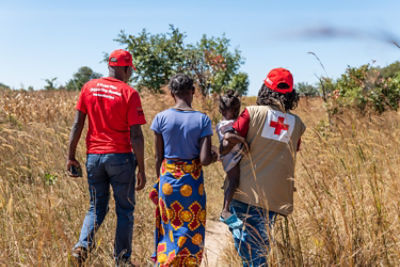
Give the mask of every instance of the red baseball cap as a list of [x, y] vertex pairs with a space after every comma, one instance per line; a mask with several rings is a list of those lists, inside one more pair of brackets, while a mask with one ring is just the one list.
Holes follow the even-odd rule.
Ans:
[[117, 49], [119, 50], [115, 50], [110, 54], [108, 62], [109, 67], [110, 66], [130, 66], [134, 68], [136, 70], [132, 62], [133, 57], [132, 57], [131, 53], [127, 51], [122, 49]]
[[[289, 93], [293, 91], [293, 77], [289, 70], [282, 68], [275, 68], [270, 71], [264, 81], [264, 84], [270, 89], [277, 92], [284, 94]], [[289, 88], [280, 88], [277, 86], [281, 84], [287, 84]]]

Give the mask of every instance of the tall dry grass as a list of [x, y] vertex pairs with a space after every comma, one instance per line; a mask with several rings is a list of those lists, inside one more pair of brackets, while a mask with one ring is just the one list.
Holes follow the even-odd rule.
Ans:
[[399, 236], [400, 228], [399, 220], [400, 210], [399, 194], [400, 176], [400, 114], [395, 112], [388, 112], [380, 116], [369, 114], [361, 114], [348, 110], [333, 118], [332, 125], [327, 124], [327, 118], [321, 118], [322, 111], [315, 112], [303, 102], [298, 112], [310, 127], [304, 137], [304, 144], [298, 159], [296, 182], [297, 191], [294, 214], [286, 220], [281, 218], [278, 222], [275, 235], [277, 239], [271, 255], [271, 264], [276, 265], [327, 265], [350, 266], [395, 266], [400, 264]]
[[[384, 265], [400, 265], [399, 235], [400, 203], [399, 185], [400, 171], [400, 113], [388, 112], [381, 116], [356, 114], [349, 110], [337, 116], [330, 126], [320, 99], [303, 99], [296, 111], [308, 127], [303, 139], [302, 151], [297, 156], [295, 210], [289, 218], [278, 217], [269, 261], [272, 266], [330, 265], [347, 266]], [[0, 265], [17, 266], [68, 266], [70, 262], [70, 250], [77, 240], [84, 215], [88, 206], [88, 196], [86, 180], [68, 178], [64, 170], [68, 137], [74, 114], [74, 106], [79, 94], [68, 92], [24, 92], [0, 91]], [[146, 196], [155, 179], [153, 137], [148, 125], [156, 113], [172, 105], [172, 101], [168, 95], [155, 96], [143, 95], [142, 100], [148, 124], [144, 127], [148, 184], [145, 190], [138, 193], [135, 214], [135, 227], [132, 256], [144, 264], [150, 264], [149, 257], [152, 251], [153, 223], [153, 206]], [[87, 263], [91, 266], [111, 266], [115, 226], [114, 203], [110, 203], [110, 211], [97, 235], [96, 248]], [[206, 186], [208, 202], [208, 219], [212, 220], [217, 218], [221, 208], [223, 195], [221, 189], [224, 174], [219, 163], [205, 168]], [[210, 115], [215, 123], [219, 120], [218, 108], [214, 100], [197, 97], [194, 106]], [[226, 248], [221, 256], [225, 265], [238, 266], [239, 262], [232, 248]], [[84, 135], [78, 148], [78, 157], [83, 165], [85, 159]], [[254, 103], [254, 98], [246, 98], [245, 105]]]

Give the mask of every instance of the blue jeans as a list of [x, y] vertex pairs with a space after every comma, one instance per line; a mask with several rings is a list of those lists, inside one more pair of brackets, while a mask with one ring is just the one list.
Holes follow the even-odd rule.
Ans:
[[79, 240], [75, 247], [83, 247], [89, 250], [94, 247], [95, 241], [95, 233], [101, 225], [108, 211], [108, 205], [110, 194], [110, 185], [112, 186], [116, 209], [117, 219], [117, 224], [114, 245], [114, 256], [118, 259], [129, 259], [131, 253], [131, 249], [133, 226], [134, 219], [133, 215], [135, 204], [135, 178], [136, 160], [134, 154], [130, 153], [124, 154], [88, 154], [86, 165], [88, 175], [88, 179], [90, 198], [90, 206], [83, 223]]
[[267, 266], [267, 257], [269, 253], [269, 237], [271, 233], [267, 232], [272, 229], [276, 215], [276, 212], [268, 211], [262, 208], [246, 204], [237, 200], [232, 200], [230, 207], [230, 211], [235, 214], [243, 221], [244, 225], [241, 229], [237, 229], [240, 231], [240, 238], [233, 236], [236, 249], [243, 262], [243, 266], [247, 267], [263, 266]]

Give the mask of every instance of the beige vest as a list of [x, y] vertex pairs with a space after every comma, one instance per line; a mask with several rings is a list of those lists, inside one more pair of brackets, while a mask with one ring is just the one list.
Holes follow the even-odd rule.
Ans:
[[282, 112], [278, 108], [270, 106], [247, 106], [250, 117], [250, 123], [248, 133], [246, 139], [250, 147], [250, 153], [242, 158], [240, 165], [240, 184], [238, 190], [234, 195], [234, 199], [284, 215], [290, 214], [293, 210], [294, 172], [297, 145], [300, 138], [304, 132], [306, 127], [298, 116], [291, 113]]

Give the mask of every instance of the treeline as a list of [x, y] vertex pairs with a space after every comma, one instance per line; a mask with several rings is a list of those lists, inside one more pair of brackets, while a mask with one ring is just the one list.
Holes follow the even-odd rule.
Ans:
[[[228, 89], [232, 89], [243, 95], [247, 95], [249, 82], [247, 73], [241, 72], [240, 67], [245, 63], [240, 50], [231, 48], [230, 40], [224, 35], [220, 37], [210, 37], [203, 35], [199, 41], [193, 44], [186, 42], [186, 34], [170, 24], [169, 32], [160, 34], [151, 34], [144, 29], [137, 34], [133, 35], [121, 31], [115, 40], [123, 47], [131, 52], [136, 69], [130, 81], [138, 91], [147, 90], [153, 93], [162, 93], [162, 87], [167, 84], [169, 77], [178, 72], [182, 72], [192, 76], [201, 92], [205, 96], [211, 93], [221, 94]], [[318, 84], [297, 83], [295, 87], [301, 96], [312, 97], [322, 97], [325, 102], [333, 103], [333, 110], [337, 110], [341, 107], [355, 107], [361, 110], [370, 107], [378, 112], [382, 112], [388, 109], [398, 110], [400, 98], [400, 62], [397, 61], [385, 67], [378, 67], [367, 64], [360, 67], [348, 67], [345, 72], [337, 80], [329, 77], [319, 77]], [[45, 79], [44, 90], [55, 90], [59, 89], [72, 90], [80, 90], [87, 81], [103, 76], [86, 66], [82, 66], [65, 85], [57, 85], [57, 78]], [[0, 83], [0, 89], [10, 89], [5, 85]], [[108, 55], [104, 56], [104, 61], [107, 61]], [[30, 85], [27, 90], [34, 90]]]
[[132, 80], [136, 88], [140, 90], [147, 89], [154, 93], [160, 93], [162, 87], [166, 85], [171, 76], [179, 72], [192, 76], [203, 95], [207, 95], [210, 93], [221, 93], [228, 89], [232, 89], [243, 95], [247, 94], [249, 82], [247, 73], [240, 72], [240, 66], [245, 63], [240, 51], [236, 48], [231, 50], [230, 40], [224, 35], [221, 37], [209, 37], [205, 35], [197, 42], [193, 44], [185, 43], [186, 35], [177, 28], [170, 24], [169, 32], [161, 34], [150, 34], [144, 29], [136, 35], [131, 35], [122, 31], [115, 40], [132, 53], [133, 57], [133, 62], [137, 70], [133, 75]]
[[0, 90], [9, 90], [10, 88], [10, 87], [2, 83], [0, 83]]
[[320, 96], [326, 101], [331, 100], [334, 113], [342, 107], [355, 107], [362, 111], [371, 108], [380, 113], [386, 110], [396, 110], [399, 108], [400, 96], [400, 62], [397, 61], [387, 66], [383, 67], [372, 66], [370, 63], [359, 67], [348, 67], [344, 73], [336, 80], [326, 77], [321, 77], [318, 84], [312, 85], [305, 83], [297, 83], [296, 88], [301, 95], [306, 96]]
[[44, 86], [44, 90], [59, 90], [80, 91], [84, 84], [89, 81], [93, 79], [96, 79], [102, 77], [102, 74], [94, 72], [91, 68], [86, 66], [81, 66], [75, 74], [74, 72], [72, 79], [69, 80], [65, 85], [61, 85], [57, 86], [56, 82], [57, 78], [45, 79], [46, 85]]
[[[193, 77], [198, 87], [203, 95], [207, 95], [211, 93], [222, 93], [228, 89], [232, 89], [243, 95], [247, 94], [249, 82], [247, 73], [241, 72], [240, 67], [244, 64], [244, 60], [239, 49], [231, 49], [230, 39], [223, 35], [220, 37], [210, 37], [203, 35], [199, 41], [193, 44], [186, 42], [186, 34], [182, 32], [177, 28], [170, 24], [170, 28], [167, 33], [157, 34], [151, 34], [144, 29], [136, 35], [132, 35], [121, 31], [115, 40], [123, 47], [131, 52], [136, 70], [133, 74], [130, 82], [140, 91], [147, 90], [153, 93], [162, 93], [162, 89], [167, 83], [171, 76], [179, 72], [187, 74]], [[55, 90], [59, 89], [74, 90], [80, 90], [84, 83], [92, 79], [101, 77], [101, 74], [94, 72], [91, 68], [84, 66], [79, 69], [65, 85], [57, 85], [57, 78], [44, 79], [46, 83], [44, 90]], [[107, 61], [109, 55], [105, 54], [104, 61]]]
[[[84, 66], [79, 68], [77, 72], [73, 74], [73, 76], [66, 84], [62, 85], [58, 85], [56, 77], [52, 78], [44, 79], [45, 83], [43, 89], [48, 91], [53, 90], [66, 90], [75, 91], [73, 90], [79, 91], [86, 82], [90, 80], [102, 77], [102, 75], [93, 71], [90, 67]], [[10, 87], [0, 82], [0, 89], [7, 90], [11, 90]], [[31, 85], [26, 88], [22, 86], [21, 90], [33, 91], [34, 89]]]

